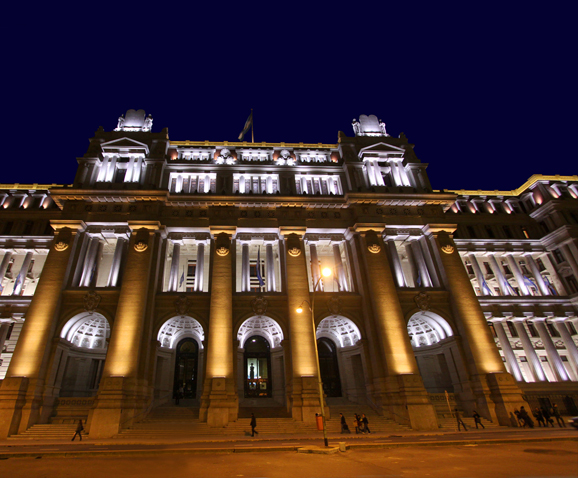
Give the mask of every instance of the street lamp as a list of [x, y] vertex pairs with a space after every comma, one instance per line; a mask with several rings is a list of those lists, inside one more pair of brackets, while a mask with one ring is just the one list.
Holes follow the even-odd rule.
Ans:
[[328, 446], [328, 441], [326, 429], [326, 422], [324, 405], [323, 394], [323, 390], [318, 352], [314, 314], [314, 302], [315, 296], [314, 294], [323, 276], [324, 277], [328, 277], [332, 275], [332, 271], [329, 267], [322, 270], [322, 276], [318, 279], [313, 288], [313, 293], [310, 297], [310, 302], [305, 299], [296, 310], [297, 313], [303, 313], [303, 304], [307, 303], [311, 312], [311, 317], [313, 329], [314, 349], [318, 374], [319, 397], [320, 401], [322, 419], [324, 443], [327, 448]]

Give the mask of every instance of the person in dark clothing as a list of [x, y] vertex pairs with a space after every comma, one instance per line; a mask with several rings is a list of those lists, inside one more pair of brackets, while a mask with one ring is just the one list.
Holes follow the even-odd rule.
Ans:
[[566, 427], [566, 425], [563, 420], [559, 411], [557, 404], [553, 404], [552, 411], [552, 415], [556, 420], [560, 428], [561, 427]]
[[481, 418], [479, 414], [474, 410], [473, 416], [476, 427], [476, 429], [478, 429], [478, 425], [481, 425], [484, 430], [485, 428], [485, 427], [481, 421]]
[[353, 425], [354, 425], [356, 434], [359, 434], [361, 429], [360, 419], [358, 415], [359, 414], [354, 414], [354, 418]]
[[527, 424], [530, 428], [534, 428], [534, 423], [533, 421], [528, 414], [523, 405], [520, 409], [519, 414], [520, 418], [524, 421], [524, 429]]
[[550, 423], [554, 428], [554, 422], [551, 418], [550, 412], [549, 412], [547, 408], [543, 407], [541, 408], [542, 412], [542, 413], [546, 422], [546, 426], [547, 428]]
[[366, 433], [371, 433], [371, 432], [368, 426], [368, 420], [365, 414], [362, 414], [362, 418], [361, 420], [364, 426], [364, 430], [368, 432]]
[[534, 416], [536, 420], [539, 424], [539, 427], [542, 427], [542, 424], [545, 428], [547, 426], [545, 422], [544, 417], [540, 408], [536, 407], [536, 408], [533, 413]]
[[519, 427], [525, 427], [525, 422], [521, 416], [519, 411], [516, 408], [514, 411], [518, 424]]
[[251, 427], [251, 435], [253, 438], [255, 434], [258, 434], [258, 430], [257, 432], [255, 429], [257, 425], [256, 419], [254, 414], [252, 412], [251, 417], [250, 425]]
[[76, 431], [71, 441], [74, 441], [77, 435], [79, 436], [81, 442], [82, 440], [82, 435], [81, 433], [84, 429], [83, 424], [81, 419], [80, 419], [77, 426]]
[[460, 430], [460, 423], [463, 427], [465, 432], [466, 431], [467, 431], [466, 425], [465, 424], [461, 418], [460, 414], [457, 408], [456, 407], [454, 411], [457, 422], [458, 430], [459, 432]]
[[345, 418], [341, 412], [340, 414], [340, 419], [341, 429], [341, 433], [350, 433], [350, 431]]

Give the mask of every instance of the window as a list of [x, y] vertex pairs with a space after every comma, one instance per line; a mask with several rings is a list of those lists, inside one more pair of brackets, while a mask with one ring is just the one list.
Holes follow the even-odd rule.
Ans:
[[511, 337], [518, 337], [518, 333], [514, 325], [511, 321], [506, 321]]
[[490, 266], [487, 262], [483, 262], [484, 268], [485, 266], [486, 273], [492, 275], [493, 273], [493, 272]]
[[496, 338], [497, 337], [497, 333], [496, 333], [494, 324], [491, 322], [488, 323], [488, 324], [491, 330], [492, 334], [492, 336]]
[[519, 263], [523, 274], [525, 275], [529, 275], [529, 272], [526, 266], [524, 261], [520, 261]]
[[549, 323], [546, 323], [546, 325], [551, 336], [554, 337], [560, 337], [560, 334], [553, 324]]
[[502, 261], [501, 263], [504, 270], [504, 273], [507, 275], [511, 275], [512, 273], [507, 263], [506, 263]]
[[474, 275], [474, 270], [472, 264], [468, 262], [465, 263], [468, 274], [473, 275]]
[[559, 264], [565, 261], [565, 260], [560, 250], [558, 249], [554, 250], [552, 252], [557, 263]]
[[570, 288], [573, 294], [578, 292], [578, 284], [574, 276], [570, 275], [571, 276], [566, 277], [566, 279]]
[[13, 322], [12, 322], [9, 327], [5, 340], [9, 340], [13, 331], [15, 323]]
[[494, 287], [494, 295], [498, 296], [501, 295], [501, 291], [500, 291], [499, 287]]
[[546, 268], [541, 258], [537, 258], [536, 261], [537, 264], [540, 272], [541, 272], [547, 269]]
[[539, 337], [537, 330], [532, 322], [528, 322], [525, 324], [527, 324], [530, 334], [531, 337]]
[[564, 362], [568, 362], [568, 360], [567, 356], [563, 355], [560, 355], [561, 361]]
[[525, 356], [519, 356], [520, 362], [525, 363], [527, 362], [527, 357]]
[[573, 335], [577, 335], [577, 332], [575, 327], [573, 323], [571, 322], [566, 322], [567, 329], [568, 329], [570, 334]]
[[548, 362], [548, 360], [546, 356], [540, 356], [540, 361], [543, 362]]

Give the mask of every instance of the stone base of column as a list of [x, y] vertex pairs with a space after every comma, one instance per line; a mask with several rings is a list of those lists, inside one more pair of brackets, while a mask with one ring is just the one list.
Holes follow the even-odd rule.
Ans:
[[[315, 414], [321, 414], [321, 409], [319, 399], [319, 385], [316, 377], [305, 376], [303, 377], [294, 377], [293, 382], [292, 407], [292, 418], [299, 421], [315, 423]], [[331, 416], [330, 408], [324, 400], [325, 416], [328, 420]]]
[[109, 377], [103, 379], [93, 408], [90, 413], [86, 427], [92, 438], [110, 438], [117, 435], [122, 429], [132, 426], [135, 421], [144, 417], [144, 413], [151, 402], [152, 398], [148, 392], [149, 388], [143, 381], [131, 378], [119, 377]]
[[235, 389], [235, 385], [234, 380], [223, 377], [215, 377], [206, 381], [205, 386], [210, 388], [207, 394], [203, 395], [200, 413], [200, 420], [207, 422], [208, 426], [216, 428], [221, 428], [225, 426], [230, 422], [236, 421], [238, 417], [239, 401]]
[[405, 425], [409, 425], [415, 430], [438, 430], [438, 425], [436, 411], [430, 401], [429, 396], [423, 384], [422, 378], [417, 374], [405, 374], [387, 378], [385, 384], [385, 392], [386, 396], [382, 398], [382, 402], [386, 404], [387, 410], [389, 410], [392, 419], [401, 424]]
[[486, 376], [490, 394], [490, 399], [492, 400], [496, 417], [499, 424], [503, 426], [518, 426], [517, 420], [513, 412], [524, 406], [531, 418], [532, 414], [530, 406], [522, 397], [522, 392], [512, 375], [508, 373], [491, 373]]
[[8, 436], [17, 434], [21, 424], [27, 428], [28, 418], [29, 413], [24, 412], [23, 417], [23, 409], [26, 403], [26, 393], [28, 389], [28, 378], [24, 377], [4, 378], [0, 388], [0, 439], [6, 439]]

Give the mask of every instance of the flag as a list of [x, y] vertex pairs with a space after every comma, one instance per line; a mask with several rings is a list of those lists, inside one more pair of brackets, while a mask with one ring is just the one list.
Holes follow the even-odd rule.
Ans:
[[509, 289], [512, 294], [513, 295], [517, 296], [518, 295], [511, 285], [508, 280], [505, 280], [505, 283]]
[[259, 283], [260, 286], [264, 286], [266, 284], [265, 283], [261, 275], [261, 271], [260, 252], [260, 245], [258, 250], [257, 265], [257, 276]]
[[552, 295], [558, 295], [558, 294], [553, 284], [550, 283], [548, 279], [548, 276], [544, 275], [543, 278], [546, 283], [546, 284]]
[[179, 288], [181, 287], [184, 281], [184, 272], [185, 268], [183, 266], [183, 270], [179, 283]]
[[18, 294], [17, 290], [21, 284], [22, 282], [22, 274], [19, 274], [15, 282], [13, 291], [13, 295]]
[[538, 289], [535, 283], [525, 275], [522, 275], [524, 284], [528, 287], [533, 287], [537, 290]]
[[251, 126], [252, 128], [253, 120], [253, 113], [251, 109], [251, 112], [247, 120], [243, 129], [238, 138], [241, 142], [242, 141], [244, 136], [248, 131]]
[[417, 273], [417, 277], [416, 282], [417, 287], [422, 287], [422, 280], [420, 271], [418, 269]]
[[483, 291], [487, 292], [486, 296], [487, 295], [493, 296], [493, 294], [486, 281], [484, 280], [486, 279], [482, 279], [482, 287]]

